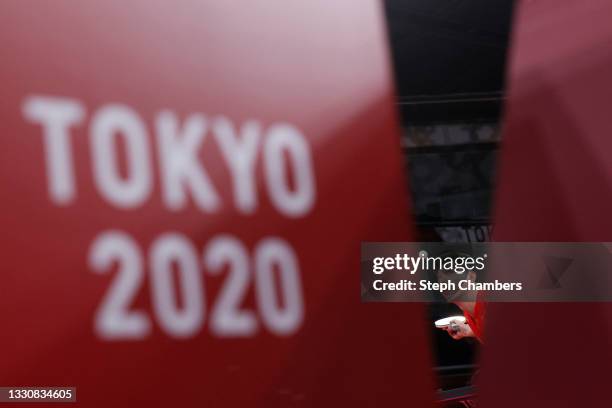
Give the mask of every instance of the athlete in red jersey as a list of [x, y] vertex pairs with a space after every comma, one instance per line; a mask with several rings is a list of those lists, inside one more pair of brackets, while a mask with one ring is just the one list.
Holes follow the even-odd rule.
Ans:
[[476, 337], [482, 344], [483, 342], [482, 338], [485, 315], [485, 303], [480, 301], [466, 302], [457, 301], [456, 303], [462, 310], [466, 319], [466, 322], [460, 322], [455, 320], [451, 321], [449, 325], [446, 329], [449, 334], [452, 338], [457, 340], [466, 337]]
[[[450, 302], [455, 304], [463, 311], [466, 321], [464, 322], [456, 320], [452, 320], [449, 325], [442, 328], [447, 331], [452, 338], [458, 340], [467, 337], [475, 337], [479, 342], [483, 343], [483, 329], [485, 317], [485, 303], [478, 300], [478, 291], [458, 290], [443, 292], [443, 296]], [[457, 282], [458, 280], [465, 279], [476, 282], [476, 273], [473, 271], [469, 271], [463, 276], [451, 271], [438, 271], [437, 277], [439, 282], [444, 282], [449, 280]]]

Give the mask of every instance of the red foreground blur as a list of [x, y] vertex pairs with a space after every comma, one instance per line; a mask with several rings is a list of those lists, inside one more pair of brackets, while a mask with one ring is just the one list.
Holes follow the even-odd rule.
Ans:
[[0, 245], [2, 249], [0, 311], [2, 363], [0, 385], [77, 386], [77, 399], [83, 406], [381, 406], [409, 398], [411, 406], [426, 406], [434, 399], [423, 309], [415, 304], [362, 305], [359, 300], [359, 243], [363, 240], [405, 241], [411, 238], [386, 42], [379, 3], [365, 0], [274, 2], [248, 6], [222, 1], [104, 1], [86, 2], [2, 1], [0, 17], [2, 99], [0, 103]]
[[[612, 36], [612, 27], [609, 22], [612, 6], [608, 1], [573, 1], [540, 0], [520, 2], [515, 19], [509, 80], [509, 99], [507, 104], [495, 216], [495, 241], [612, 241], [611, 194], [612, 163], [610, 159], [612, 124], [608, 110], [612, 90], [610, 40]], [[486, 338], [480, 377], [481, 401], [483, 407], [611, 407], [612, 397], [609, 391], [609, 370], [612, 365], [612, 307], [608, 304], [591, 303], [577, 304], [512, 304], [490, 304], [487, 317]]]

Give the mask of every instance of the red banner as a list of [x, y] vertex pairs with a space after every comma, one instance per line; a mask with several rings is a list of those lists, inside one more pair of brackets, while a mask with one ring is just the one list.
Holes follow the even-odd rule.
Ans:
[[361, 305], [359, 297], [359, 241], [404, 241], [411, 238], [381, 5], [367, 0], [280, 2], [247, 5], [221, 1], [111, 1], [77, 2], [4, 1], [0, 7], [2, 99], [0, 103], [0, 244], [2, 248], [0, 347], [3, 353], [0, 386], [75, 386], [79, 403], [88, 406], [372, 406], [407, 398], [416, 406], [425, 406], [433, 397], [422, 309], [417, 305]]
[[[496, 241], [601, 241], [612, 241], [610, 178], [612, 174], [612, 163], [610, 159], [612, 123], [609, 119], [609, 96], [612, 92], [610, 70], [612, 59], [609, 49], [612, 27], [609, 22], [612, 5], [609, 1], [567, 1], [541, 0], [519, 2], [512, 45], [512, 62], [509, 73], [509, 97], [502, 146], [494, 235]], [[612, 310], [609, 304], [593, 303], [511, 304], [491, 304], [487, 311], [483, 367], [481, 375], [482, 405], [489, 407], [537, 406], [542, 407], [604, 407], [612, 405], [608, 382], [612, 356], [610, 352]]]

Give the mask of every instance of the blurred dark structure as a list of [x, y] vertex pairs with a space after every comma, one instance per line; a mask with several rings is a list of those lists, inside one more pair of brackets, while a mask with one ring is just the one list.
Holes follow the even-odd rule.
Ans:
[[[402, 143], [404, 150], [417, 227], [417, 239], [423, 241], [446, 241], [461, 242], [488, 241], [492, 230], [490, 209], [494, 185], [495, 161], [499, 140], [505, 93], [505, 71], [514, 0], [385, 0], [385, 10], [396, 81], [397, 101], [403, 128]], [[431, 327], [442, 388], [455, 388], [468, 378], [478, 345], [472, 340], [453, 341], [446, 333]], [[430, 308], [431, 320], [462, 312], [455, 305], [435, 304]]]
[[496, 123], [501, 112], [504, 90], [504, 71], [513, 5], [512, 0], [385, 0], [385, 5], [392, 55], [396, 74], [398, 101], [404, 122], [413, 125], [428, 125], [436, 123], [487, 121]]

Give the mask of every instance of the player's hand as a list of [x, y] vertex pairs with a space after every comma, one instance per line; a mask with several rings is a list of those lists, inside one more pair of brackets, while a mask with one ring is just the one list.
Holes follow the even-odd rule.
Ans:
[[455, 320], [451, 320], [448, 326], [444, 328], [447, 332], [453, 339], [458, 340], [467, 337], [475, 337], [474, 333], [470, 327], [467, 323]]

